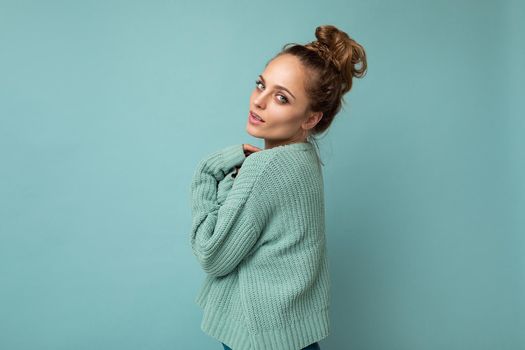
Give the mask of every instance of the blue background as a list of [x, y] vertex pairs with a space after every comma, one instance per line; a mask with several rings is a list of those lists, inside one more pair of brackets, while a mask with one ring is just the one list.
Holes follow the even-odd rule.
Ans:
[[328, 250], [332, 280], [332, 333], [320, 342], [322, 349], [401, 350], [525, 349], [525, 172], [524, 159], [525, 3], [521, 1], [256, 1], [10, 1], [0, 0], [0, 349], [221, 349], [220, 344], [200, 331], [201, 311], [193, 301], [205, 276], [188, 244], [191, 222], [189, 186], [197, 161], [218, 148], [237, 143], [265, 144], [245, 132], [250, 95], [257, 75], [286, 42], [312, 42], [316, 25], [335, 24], [364, 46], [368, 56], [369, 72], [345, 97], [347, 103], [320, 144], [325, 177]]

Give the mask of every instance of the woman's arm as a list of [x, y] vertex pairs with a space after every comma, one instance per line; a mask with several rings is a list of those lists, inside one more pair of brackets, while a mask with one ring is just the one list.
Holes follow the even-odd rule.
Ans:
[[[255, 244], [262, 231], [261, 222], [265, 223], [261, 216], [267, 210], [261, 210], [263, 205], [262, 196], [268, 177], [266, 173], [271, 156], [264, 152], [258, 152], [247, 157], [243, 150], [243, 146], [240, 144], [227, 147], [212, 154], [200, 162], [196, 170], [191, 184], [192, 218], [191, 247], [194, 253], [206, 273], [215, 276], [223, 276], [233, 271]], [[219, 204], [217, 200], [217, 185], [234, 167], [242, 164], [242, 170], [237, 176], [223, 203]]]

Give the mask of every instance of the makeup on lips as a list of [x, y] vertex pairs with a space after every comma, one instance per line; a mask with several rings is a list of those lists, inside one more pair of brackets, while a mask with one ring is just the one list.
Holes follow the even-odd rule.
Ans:
[[262, 119], [258, 118], [250, 111], [249, 114], [249, 119], [250, 123], [258, 125], [264, 123], [264, 121]]

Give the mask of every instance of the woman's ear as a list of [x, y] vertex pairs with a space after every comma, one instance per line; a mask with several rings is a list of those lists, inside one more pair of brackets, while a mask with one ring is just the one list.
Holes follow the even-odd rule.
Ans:
[[310, 115], [303, 124], [304, 129], [308, 130], [314, 128], [317, 124], [322, 118], [323, 116], [323, 112], [312, 112]]

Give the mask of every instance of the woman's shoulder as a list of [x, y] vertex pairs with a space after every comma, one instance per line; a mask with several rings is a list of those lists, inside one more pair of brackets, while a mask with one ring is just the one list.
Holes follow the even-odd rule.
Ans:
[[296, 181], [311, 175], [318, 176], [319, 171], [317, 154], [312, 143], [294, 143], [261, 150], [252, 153], [245, 158], [240, 169], [239, 174], [245, 174], [242, 178], [255, 177], [260, 177], [265, 178], [271, 182], [266, 184], [270, 186], [272, 182], [277, 182], [287, 180]]
[[252, 153], [248, 158], [254, 156], [253, 160], [262, 161], [269, 160], [273, 158], [279, 158], [284, 159], [292, 163], [299, 163], [299, 162], [304, 154], [311, 154], [315, 153], [314, 145], [309, 142], [302, 142], [298, 143], [294, 143], [277, 146], [269, 149], [263, 149], [259, 151]]

